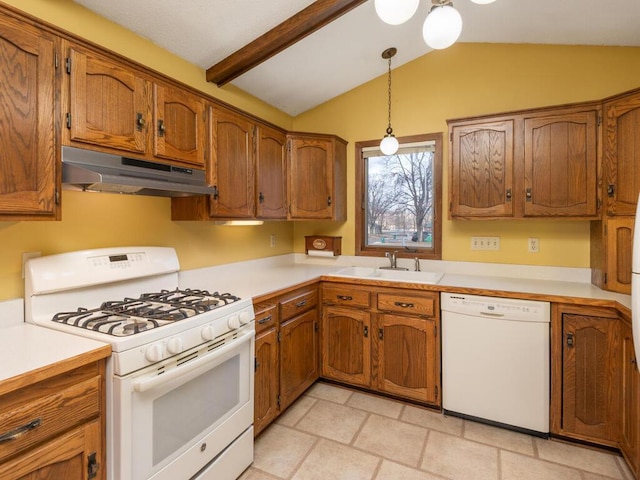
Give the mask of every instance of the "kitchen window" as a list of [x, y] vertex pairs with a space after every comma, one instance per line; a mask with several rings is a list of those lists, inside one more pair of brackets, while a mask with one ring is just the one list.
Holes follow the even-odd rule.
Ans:
[[398, 137], [400, 145], [397, 154], [384, 155], [379, 148], [379, 140], [356, 142], [356, 255], [382, 256], [389, 251], [397, 251], [397, 257], [441, 259], [442, 133]]

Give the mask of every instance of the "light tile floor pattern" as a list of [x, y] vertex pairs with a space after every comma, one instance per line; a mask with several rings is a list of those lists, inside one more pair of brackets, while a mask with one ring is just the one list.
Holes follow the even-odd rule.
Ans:
[[632, 476], [620, 456], [551, 440], [546, 440], [453, 417], [448, 417], [430, 410], [381, 397], [320, 382], [311, 388], [256, 439], [254, 464], [241, 476], [241, 480], [612, 480], [631, 480]]

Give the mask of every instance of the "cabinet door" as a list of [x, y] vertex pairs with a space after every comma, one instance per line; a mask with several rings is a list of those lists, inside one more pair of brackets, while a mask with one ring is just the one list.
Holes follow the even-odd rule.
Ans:
[[640, 189], [640, 171], [637, 167], [640, 163], [640, 111], [640, 90], [604, 104], [605, 125], [604, 158], [603, 164], [607, 195], [607, 212], [612, 215], [634, 215]]
[[439, 379], [439, 353], [436, 342], [436, 325], [434, 320], [421, 318], [387, 314], [378, 314], [376, 322], [373, 359], [374, 369], [377, 367], [376, 375], [378, 388], [384, 392], [435, 404], [439, 401], [438, 391]]
[[322, 375], [325, 377], [360, 386], [370, 386], [371, 353], [370, 348], [370, 313], [365, 311], [331, 306], [327, 306], [323, 309], [322, 332]]
[[146, 138], [146, 129], [149, 118], [150, 84], [134, 71], [125, 68], [110, 60], [93, 53], [84, 52], [71, 48], [69, 53], [70, 97], [70, 116], [67, 120], [71, 140], [115, 149], [128, 152], [145, 153], [147, 149]]
[[214, 108], [213, 113], [212, 144], [212, 157], [211, 168], [207, 171], [209, 184], [217, 187], [218, 193], [212, 197], [210, 204], [210, 213], [211, 217], [232, 218], [249, 218], [254, 216], [255, 201], [254, 190], [254, 145], [255, 125], [250, 119], [222, 109]]
[[278, 353], [277, 334], [275, 328], [271, 328], [257, 336], [255, 345], [254, 410], [254, 435], [258, 435], [278, 414]]
[[6, 219], [55, 218], [57, 211], [55, 198], [57, 181], [56, 146], [54, 131], [55, 54], [56, 42], [52, 36], [31, 26], [2, 17], [0, 21], [0, 169], [0, 219]]
[[632, 332], [630, 327], [624, 324], [622, 328], [622, 398], [623, 400], [621, 426], [620, 446], [632, 469], [636, 474], [640, 473], [640, 373], [638, 370], [633, 343]]
[[280, 360], [280, 379], [281, 409], [284, 410], [310, 386], [314, 383], [319, 376], [318, 335], [318, 325], [317, 310], [313, 309], [289, 320], [281, 325]]
[[292, 219], [332, 219], [334, 195], [333, 188], [334, 177], [333, 166], [334, 161], [333, 144], [331, 140], [292, 138], [290, 142], [289, 177], [290, 215]]
[[616, 425], [620, 407], [620, 397], [617, 388], [620, 380], [615, 376], [620, 374], [615, 362], [616, 358], [618, 319], [564, 313], [562, 317], [563, 324], [562, 421], [562, 433], [568, 433], [580, 439], [610, 442], [617, 441]]
[[450, 183], [450, 214], [454, 217], [506, 217], [514, 215], [512, 199], [513, 191], [514, 125], [513, 119], [500, 122], [453, 126], [451, 134], [452, 142], [452, 155]]
[[287, 215], [286, 194], [286, 135], [276, 130], [263, 126], [259, 126], [257, 140], [256, 176], [257, 190], [257, 197], [256, 214], [258, 218], [271, 219], [286, 219]]
[[95, 479], [100, 480], [105, 478], [104, 459], [101, 455], [101, 436], [100, 422], [96, 420], [52, 440], [8, 462], [0, 464], [0, 477], [4, 480], [78, 480]]
[[606, 279], [605, 288], [612, 291], [627, 294], [631, 294], [631, 273], [634, 224], [634, 217], [620, 216], [615, 217], [607, 217], [606, 222]]
[[153, 133], [154, 155], [158, 157], [174, 160], [196, 165], [203, 168], [205, 163], [206, 127], [205, 108], [203, 99], [185, 91], [170, 87], [155, 84], [154, 89], [154, 118]]
[[552, 216], [556, 217], [569, 216], [596, 216], [597, 183], [596, 179], [597, 161], [597, 114], [596, 110], [544, 117], [525, 118], [524, 123], [525, 145], [524, 153], [525, 181], [525, 193], [524, 216]]

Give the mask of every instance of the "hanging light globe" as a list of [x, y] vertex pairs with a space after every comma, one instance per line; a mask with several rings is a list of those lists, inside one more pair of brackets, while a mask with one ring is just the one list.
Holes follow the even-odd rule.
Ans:
[[374, 4], [376, 12], [379, 18], [384, 22], [391, 25], [399, 25], [409, 20], [415, 13], [419, 5], [419, 0], [375, 0]]
[[397, 139], [393, 133], [389, 133], [389, 128], [386, 134], [381, 141], [380, 148], [381, 152], [385, 155], [392, 155], [397, 152], [399, 147], [399, 143]]
[[453, 45], [460, 35], [462, 30], [462, 18], [458, 11], [450, 4], [432, 6], [423, 26], [423, 37], [427, 45], [434, 49], [444, 49]]
[[493, 3], [496, 0], [470, 0], [474, 3], [482, 5]]

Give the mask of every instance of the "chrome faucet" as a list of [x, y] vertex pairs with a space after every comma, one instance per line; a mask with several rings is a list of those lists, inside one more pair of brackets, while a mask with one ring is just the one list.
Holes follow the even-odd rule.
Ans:
[[390, 267], [388, 268], [395, 269], [397, 268], [397, 261], [396, 257], [397, 251], [392, 251], [394, 252], [385, 252], [385, 257], [389, 258], [390, 263]]
[[420, 265], [420, 261], [419, 257], [416, 257], [414, 258], [415, 266], [414, 270], [417, 272], [421, 271]]

